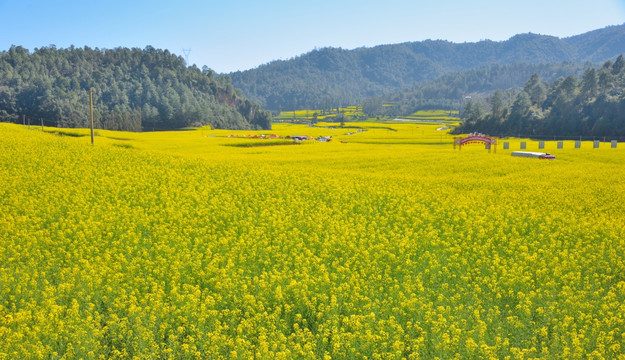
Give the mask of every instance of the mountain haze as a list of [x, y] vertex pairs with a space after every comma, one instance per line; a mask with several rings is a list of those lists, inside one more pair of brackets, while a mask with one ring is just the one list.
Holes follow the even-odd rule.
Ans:
[[528, 33], [516, 35], [508, 40], [499, 42], [488, 40], [472, 43], [454, 43], [442, 40], [430, 40], [347, 50], [339, 48], [326, 48], [315, 50], [290, 60], [275, 61], [250, 70], [231, 73], [232, 83], [248, 97], [260, 103], [263, 107], [274, 110], [324, 106], [329, 103], [354, 103], [368, 97], [383, 95], [423, 82], [435, 79], [446, 74], [495, 64], [504, 65], [520, 63], [533, 64], [571, 63], [591, 62], [598, 63], [614, 58], [625, 51], [625, 24], [610, 27], [563, 39], [552, 36]]
[[[483, 98], [494, 91], [518, 88], [522, 86], [533, 74], [537, 74], [544, 82], [552, 82], [558, 79], [572, 75], [576, 77], [581, 77], [587, 68], [592, 67], [592, 63], [566, 63], [538, 64], [518, 63], [503, 65], [496, 64], [478, 67], [460, 72], [454, 72], [443, 75], [436, 79], [422, 82], [410, 87], [401, 89], [384, 96], [384, 101], [395, 105], [386, 109], [392, 116], [410, 114], [422, 108], [448, 109], [461, 109], [464, 97]], [[376, 102], [365, 99], [365, 103]]]

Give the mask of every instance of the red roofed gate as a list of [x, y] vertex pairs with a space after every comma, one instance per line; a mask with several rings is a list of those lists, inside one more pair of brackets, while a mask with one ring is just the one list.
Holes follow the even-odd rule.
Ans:
[[489, 137], [485, 135], [477, 133], [473, 133], [464, 138], [458, 137], [454, 137], [454, 150], [458, 144], [460, 151], [463, 145], [480, 143], [481, 145], [482, 143], [486, 146], [490, 154], [491, 147], [495, 146], [494, 147], [494, 152], [496, 153], [497, 137]]

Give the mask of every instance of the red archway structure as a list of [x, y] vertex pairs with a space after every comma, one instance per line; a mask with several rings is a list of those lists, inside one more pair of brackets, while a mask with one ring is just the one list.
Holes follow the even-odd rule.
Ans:
[[454, 150], [458, 144], [460, 151], [463, 145], [480, 143], [485, 145], [488, 149], [490, 154], [491, 148], [494, 148], [494, 152], [496, 153], [497, 137], [489, 137], [485, 135], [477, 133], [473, 133], [468, 135], [468, 136], [464, 138], [460, 137], [454, 137]]

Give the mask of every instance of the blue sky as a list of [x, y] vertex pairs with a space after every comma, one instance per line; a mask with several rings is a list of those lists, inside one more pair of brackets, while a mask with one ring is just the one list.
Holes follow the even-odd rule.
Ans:
[[183, 56], [183, 49], [191, 49], [189, 60], [200, 67], [206, 65], [220, 73], [252, 68], [276, 59], [287, 59], [309, 51], [316, 47], [341, 47], [346, 49], [429, 39], [441, 39], [456, 42], [474, 42], [484, 39], [505, 40], [516, 34], [530, 32], [565, 37], [612, 25], [625, 24], [625, 0], [528, 0], [522, 1], [482, 0], [465, 1], [447, 0], [428, 1], [392, 0], [381, 1], [359, 0], [320, 0], [304, 2], [293, 0], [224, 0], [220, 1], [178, 0], [111, 0], [107, 1], [61, 0], [0, 0], [0, 50], [6, 50], [12, 45], [20, 45], [31, 50], [53, 44], [58, 47], [85, 46], [104, 48], [155, 46]]

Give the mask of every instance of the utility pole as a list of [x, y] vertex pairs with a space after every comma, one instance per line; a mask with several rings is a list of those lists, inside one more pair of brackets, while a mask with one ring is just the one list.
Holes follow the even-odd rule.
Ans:
[[44, 132], [44, 124], [43, 119], [44, 118], [40, 117], [42, 132]]
[[91, 143], [93, 146], [94, 142], [94, 126], [93, 107], [93, 88], [90, 88], [89, 96], [90, 104], [90, 115], [91, 135]]
[[188, 68], [190, 64], [189, 63], [189, 55], [191, 51], [191, 49], [185, 49], [183, 48], [182, 50], [185, 56], [186, 65]]

